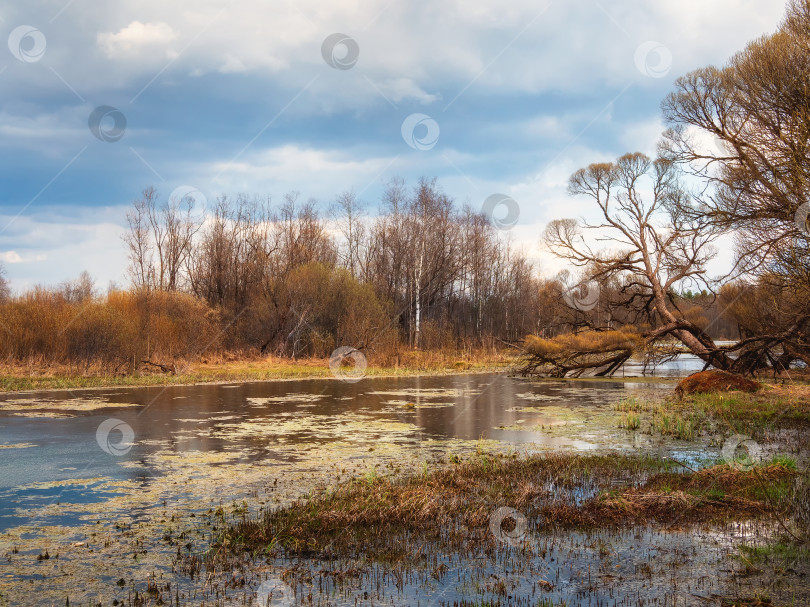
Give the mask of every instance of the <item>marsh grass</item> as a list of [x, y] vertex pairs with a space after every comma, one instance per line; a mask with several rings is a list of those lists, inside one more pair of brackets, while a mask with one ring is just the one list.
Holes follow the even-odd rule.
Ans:
[[639, 415], [635, 413], [624, 413], [619, 423], [619, 427], [631, 430], [636, 430], [640, 428], [641, 423]]
[[623, 413], [618, 426], [629, 429], [638, 429], [624, 423], [631, 420], [635, 422], [633, 415], [639, 415], [639, 427], [648, 428], [651, 432], [686, 440], [693, 440], [702, 435], [717, 433], [755, 435], [767, 430], [787, 428], [800, 429], [810, 427], [810, 385], [803, 383], [785, 383], [781, 384], [767, 384], [759, 393], [723, 392], [688, 395], [681, 399], [671, 395], [661, 398], [627, 398], [613, 406], [614, 410]]
[[668, 435], [681, 440], [694, 440], [697, 428], [702, 427], [702, 422], [697, 415], [693, 414], [685, 416], [678, 412], [671, 412], [663, 407], [659, 407], [654, 411], [652, 423], [654, 429], [659, 433], [663, 435]]
[[739, 432], [749, 431], [756, 428], [770, 428], [787, 425], [810, 425], [810, 386], [803, 384], [768, 385], [761, 393], [749, 394], [740, 392], [696, 394], [685, 399], [682, 403], [672, 405], [701, 414], [706, 418], [723, 421]]
[[625, 413], [638, 413], [650, 411], [654, 405], [650, 402], [637, 397], [629, 397], [624, 399], [613, 405], [613, 410]]
[[[245, 356], [232, 360], [217, 358], [180, 367], [175, 375], [145, 370], [132, 374], [111, 374], [104, 365], [89, 365], [80, 369], [74, 366], [46, 364], [36, 361], [26, 364], [0, 366], [0, 392], [130, 386], [180, 385], [187, 384], [246, 382], [333, 377], [327, 359], [312, 358], [292, 360], [284, 358]], [[449, 374], [495, 372], [507, 370], [514, 360], [509, 354], [480, 352], [467, 355], [468, 359], [460, 361], [458, 352], [422, 352], [405, 358], [399, 366], [377, 366], [372, 356], [365, 374], [369, 377], [392, 377], [425, 374]]]
[[214, 542], [211, 554], [240, 553], [269, 557], [367, 558], [387, 562], [409, 559], [424, 560], [429, 554], [493, 549], [496, 543], [489, 527], [494, 510], [506, 505], [527, 517], [530, 534], [550, 533], [556, 529], [587, 529], [625, 526], [629, 524], [715, 522], [762, 517], [773, 509], [787, 510], [794, 471], [778, 462], [747, 472], [723, 465], [694, 472], [683, 471], [670, 460], [620, 454], [598, 455], [551, 454], [523, 456], [480, 453], [424, 472], [401, 476], [377, 476], [353, 479], [253, 519], [246, 517], [226, 527]]
[[789, 566], [799, 560], [805, 560], [810, 561], [810, 545], [798, 543], [787, 538], [783, 538], [773, 542], [761, 545], [743, 545], [739, 547], [740, 557], [750, 563], [759, 562], [773, 562], [784, 568]]

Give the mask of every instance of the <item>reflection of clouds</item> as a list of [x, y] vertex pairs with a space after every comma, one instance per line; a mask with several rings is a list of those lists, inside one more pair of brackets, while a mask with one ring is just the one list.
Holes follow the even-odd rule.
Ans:
[[[178, 530], [202, 528], [202, 517], [189, 518], [190, 509], [202, 511], [222, 505], [225, 510], [245, 498], [252, 508], [260, 503], [290, 500], [316, 486], [335, 481], [334, 466], [345, 468], [342, 478], [359, 475], [376, 466], [415, 466], [429, 455], [445, 456], [450, 450], [466, 454], [478, 447], [479, 428], [490, 430], [501, 423], [531, 421], [525, 411], [506, 409], [521, 404], [554, 411], [574, 408], [584, 421], [571, 436], [548, 433], [544, 447], [580, 449], [625, 446], [610, 433], [615, 431], [600, 415], [625, 392], [616, 389], [584, 388], [564, 382], [537, 385], [512, 378], [463, 376], [433, 379], [417, 378], [374, 380], [382, 390], [356, 393], [351, 402], [367, 409], [360, 413], [347, 410], [347, 387], [331, 380], [308, 382], [314, 393], [290, 392], [281, 384], [244, 386], [241, 390], [224, 386], [173, 388], [142, 417], [144, 426], [163, 433], [167, 421], [169, 438], [152, 437], [137, 441], [140, 447], [148, 447], [139, 461], [122, 463], [131, 480], [101, 480], [97, 486], [108, 492], [102, 504], [65, 504], [61, 507], [85, 517], [92, 524], [55, 530], [51, 540], [66, 545], [66, 561], [73, 553], [68, 540], [74, 534], [100, 532], [94, 520], [102, 520], [102, 532], [107, 532], [106, 521], [132, 520], [135, 512], [141, 524], [130, 531], [150, 553], [149, 567], [164, 557], [169, 564], [177, 548], [156, 541], [165, 531], [167, 516], [175, 517], [171, 525]], [[446, 403], [449, 395], [454, 395], [455, 407], [426, 408], [418, 413], [418, 425], [435, 428], [437, 435], [416, 436], [414, 425], [374, 418], [392, 395], [411, 397], [421, 393], [423, 404]], [[125, 578], [136, 577], [142, 565], [117, 553], [118, 544], [109, 548], [98, 546], [98, 563], [83, 562], [88, 571], [104, 572], [114, 565]], [[276, 443], [274, 433], [279, 423], [283, 432], [294, 433], [297, 428], [312, 426], [314, 434], [302, 442]], [[321, 388], [336, 394], [315, 402], [336, 403], [336, 408], [319, 416], [311, 414], [306, 396], [318, 396]], [[569, 394], [567, 407], [544, 407], [542, 396], [562, 397]], [[583, 550], [578, 545], [581, 556], [572, 565], [587, 568], [588, 558], [599, 559], [595, 551]], [[9, 571], [20, 576], [29, 574], [30, 562], [9, 564]], [[289, 411], [278, 411], [279, 403], [293, 395], [299, 397]], [[472, 434], [469, 441], [441, 438], [441, 433]], [[59, 584], [75, 583], [75, 576], [53, 581], [53, 592], [64, 590]], [[488, 441], [484, 448], [507, 449], [508, 442]], [[595, 395], [599, 408], [579, 398], [586, 392]], [[279, 478], [276, 489], [268, 488], [267, 478]], [[264, 412], [249, 404], [247, 399], [264, 404]], [[32, 546], [30, 540], [18, 542], [22, 551]], [[575, 437], [591, 433], [593, 444]], [[202, 539], [192, 549], [205, 549]], [[550, 562], [573, 563], [561, 557]], [[259, 451], [256, 439], [269, 451]], [[622, 566], [632, 568], [632, 562], [624, 560]], [[205, 532], [192, 537], [207, 538]], [[130, 392], [148, 394], [149, 390]], [[649, 449], [649, 443], [637, 445]]]

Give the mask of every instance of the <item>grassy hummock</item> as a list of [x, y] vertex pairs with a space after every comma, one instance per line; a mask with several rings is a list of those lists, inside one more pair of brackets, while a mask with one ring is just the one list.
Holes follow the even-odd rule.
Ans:
[[347, 481], [305, 497], [287, 507], [271, 511], [256, 519], [245, 518], [231, 525], [217, 538], [215, 553], [242, 552], [266, 556], [362, 557], [377, 560], [398, 560], [428, 553], [414, 546], [432, 546], [431, 551], [470, 551], [493, 543], [492, 514], [502, 507], [512, 508], [527, 518], [529, 534], [551, 534], [562, 529], [592, 529], [636, 524], [683, 525], [699, 522], [722, 522], [789, 513], [791, 506], [790, 490], [798, 474], [790, 463], [774, 462], [745, 472], [724, 464], [696, 471], [687, 470], [670, 459], [618, 454], [596, 455], [555, 454], [522, 456], [503, 454], [479, 453], [462, 460], [456, 457], [434, 469], [402, 476], [375, 476]]
[[657, 398], [628, 398], [615, 405], [614, 409], [623, 414], [618, 426], [625, 428], [662, 434], [685, 440], [693, 440], [696, 436], [715, 433], [728, 434], [739, 433], [757, 436], [768, 430], [783, 429], [806, 431], [810, 426], [810, 385], [802, 383], [786, 383], [782, 384], [765, 384], [758, 393], [728, 392], [715, 392], [680, 396], [673, 395]]

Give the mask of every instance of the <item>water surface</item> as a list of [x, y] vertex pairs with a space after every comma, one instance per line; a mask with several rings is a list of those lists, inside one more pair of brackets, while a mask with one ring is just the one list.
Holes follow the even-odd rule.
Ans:
[[[328, 479], [389, 472], [481, 447], [527, 451], [616, 449], [669, 455], [690, 462], [716, 455], [717, 448], [701, 442], [687, 443], [619, 430], [612, 404], [625, 397], [651, 390], [671, 389], [672, 385], [622, 381], [537, 381], [485, 373], [480, 375], [365, 379], [354, 384], [331, 379], [257, 383], [67, 391], [3, 395], [0, 400], [0, 553], [8, 556], [0, 565], [0, 596], [12, 604], [25, 604], [34, 589], [44, 604], [123, 598], [132, 587], [158, 578], [179, 584], [194, 596], [193, 582], [178, 579], [170, 561], [178, 546], [202, 550], [212, 535], [211, 523], [193, 513], [230, 512], [284, 504]], [[45, 551], [60, 558], [39, 559]], [[116, 586], [120, 579], [127, 580], [126, 589]]]

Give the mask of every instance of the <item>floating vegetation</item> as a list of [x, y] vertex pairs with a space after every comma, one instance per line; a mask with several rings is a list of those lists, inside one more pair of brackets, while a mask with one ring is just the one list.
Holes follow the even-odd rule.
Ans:
[[423, 388], [406, 388], [399, 390], [386, 390], [370, 391], [366, 393], [370, 395], [387, 396], [397, 396], [406, 397], [411, 401], [418, 399], [429, 399], [462, 398], [477, 395], [481, 393], [481, 389], [459, 388], [435, 388], [431, 389]]
[[[742, 543], [756, 547], [778, 536], [775, 511], [792, 532], [808, 528], [810, 518], [791, 514], [795, 504], [809, 502], [800, 458], [781, 458], [746, 472], [719, 465], [702, 472], [700, 461], [719, 455], [719, 445], [617, 428], [619, 414], [640, 415], [645, 429], [654, 409], [635, 411], [637, 404], [612, 407], [611, 400], [627, 393], [614, 389], [583, 390], [574, 382], [538, 383], [490, 377], [465, 379], [465, 386], [444, 388], [434, 379], [429, 390], [412, 387], [417, 380], [375, 380], [335, 397], [320, 393], [324, 383], [312, 383], [312, 394], [267, 388], [273, 396], [260, 397], [256, 386], [217, 392], [218, 387], [191, 387], [166, 394], [146, 410], [136, 431], [136, 448], [120, 459], [95, 450], [95, 416], [75, 436], [76, 454], [91, 446], [92, 472], [81, 458], [59, 460], [55, 469], [65, 480], [25, 483], [0, 493], [0, 501], [15, 505], [0, 516], [0, 605], [24, 603], [33, 595], [44, 604], [98, 605], [246, 606], [268, 597], [273, 605], [294, 597], [299, 604], [505, 605], [650, 604], [677, 604], [688, 591], [704, 597], [734, 596], [734, 574], [760, 581], [772, 571], [746, 553], [758, 575], [736, 556]], [[527, 394], [527, 386], [554, 399], [513, 399], [513, 392]], [[791, 571], [779, 573], [802, 598], [804, 589]], [[10, 446], [39, 442], [28, 433], [7, 439]], [[608, 447], [621, 451], [580, 456], [570, 451]], [[78, 428], [81, 420], [57, 421], [52, 428]], [[671, 455], [675, 460], [637, 455], [638, 451]], [[26, 433], [48, 422], [25, 422]], [[74, 409], [41, 411], [70, 416]], [[517, 520], [505, 515], [503, 508], [517, 510]], [[807, 571], [801, 561], [792, 570]]]
[[515, 394], [515, 397], [523, 400], [536, 401], [549, 402], [558, 401], [562, 399], [562, 395], [543, 394], [539, 393], [525, 392], [521, 393]]
[[325, 399], [326, 395], [322, 394], [304, 393], [291, 393], [283, 396], [263, 397], [249, 397], [246, 399], [250, 406], [257, 407], [264, 407], [270, 404], [281, 403], [309, 403], [319, 401]]
[[16, 417], [31, 417], [54, 418], [54, 419], [72, 417], [74, 413], [91, 412], [111, 408], [130, 408], [142, 406], [135, 403], [124, 403], [112, 402], [98, 398], [87, 399], [81, 398], [64, 399], [50, 398], [13, 398], [4, 400], [0, 399], [0, 412], [9, 414]]
[[384, 402], [388, 405], [392, 405], [398, 407], [403, 407], [407, 409], [439, 408], [452, 407], [457, 404], [454, 402], [416, 402], [405, 400], [389, 400]]

